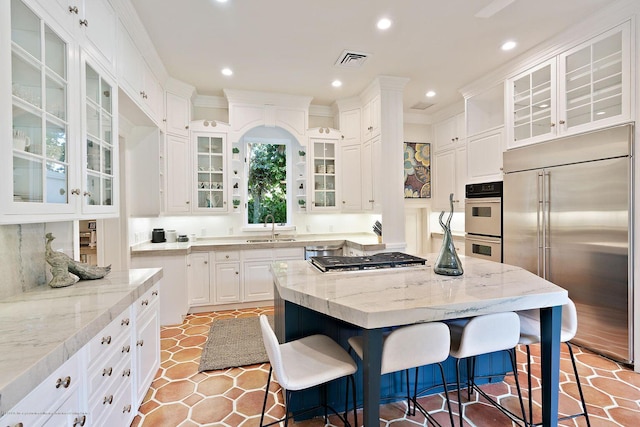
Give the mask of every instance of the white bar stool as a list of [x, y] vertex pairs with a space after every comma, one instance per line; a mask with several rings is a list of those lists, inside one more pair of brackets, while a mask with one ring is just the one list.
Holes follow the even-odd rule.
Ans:
[[[313, 335], [289, 342], [280, 345], [268, 321], [267, 315], [260, 315], [260, 322], [264, 344], [270, 363], [270, 368], [260, 422], [260, 426], [264, 427], [283, 422], [286, 427], [290, 418], [288, 408], [292, 396], [292, 392], [306, 389], [325, 384], [336, 379], [348, 376], [353, 386], [353, 394], [355, 423], [357, 426], [357, 417], [355, 401], [355, 382], [353, 375], [357, 370], [357, 365], [350, 355], [338, 344], [330, 338], [324, 335]], [[286, 392], [285, 401], [285, 418], [267, 424], [263, 424], [271, 377], [274, 371], [278, 382]], [[329, 408], [340, 417], [346, 426], [350, 426], [346, 418], [348, 399], [346, 400], [344, 417], [339, 415], [333, 408]], [[326, 401], [324, 405], [325, 413], [325, 424], [327, 421], [327, 406]], [[347, 381], [347, 399], [349, 390], [349, 381]]]
[[[577, 331], [578, 324], [576, 306], [570, 299], [567, 304], [563, 305], [562, 310], [561, 342], [566, 344], [569, 351], [578, 390], [583, 410], [583, 412], [560, 418], [558, 420], [565, 420], [581, 416], [585, 416], [586, 424], [590, 427], [590, 422], [573, 351], [569, 341], [574, 338]], [[527, 422], [529, 426], [533, 426], [533, 406], [531, 396], [532, 381], [531, 378], [531, 364], [530, 345], [540, 343], [540, 315], [538, 309], [516, 312], [520, 318], [521, 330], [519, 344], [526, 346], [527, 360], [527, 367], [529, 398], [529, 417]]]
[[[417, 401], [417, 388], [419, 367], [432, 364], [438, 364], [440, 372], [451, 423], [453, 427], [453, 418], [447, 390], [444, 372], [441, 362], [445, 361], [448, 357], [450, 348], [450, 335], [448, 326], [441, 322], [432, 322], [407, 326], [396, 329], [383, 337], [383, 343], [381, 369], [381, 374], [385, 374], [404, 370], [406, 372], [408, 415], [415, 415], [416, 406], [434, 425], [440, 425]], [[363, 337], [355, 336], [348, 339], [349, 344], [356, 354], [362, 359], [363, 355]], [[415, 368], [414, 396], [410, 395], [409, 368]], [[411, 409], [411, 402], [413, 402], [413, 413]]]
[[474, 383], [475, 356], [500, 351], [507, 351], [510, 357], [522, 412], [522, 419], [525, 419], [525, 411], [518, 380], [515, 356], [515, 348], [520, 336], [520, 323], [518, 315], [513, 312], [500, 313], [483, 315], [467, 319], [460, 319], [447, 322], [451, 332], [451, 348], [450, 355], [456, 359], [456, 379], [460, 427], [463, 427], [463, 418], [460, 388], [460, 360], [467, 358], [467, 367], [472, 366], [468, 370], [467, 386], [469, 399], [473, 388], [497, 408], [513, 420], [517, 421], [519, 417], [497, 403]]

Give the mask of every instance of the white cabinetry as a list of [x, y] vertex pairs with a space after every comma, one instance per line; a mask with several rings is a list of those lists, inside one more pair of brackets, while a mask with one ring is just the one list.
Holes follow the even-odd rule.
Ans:
[[57, 6], [53, 6], [51, 0], [37, 0], [52, 16], [59, 23], [80, 42], [81, 46], [103, 65], [111, 74], [115, 74], [116, 48], [114, 41], [116, 37], [117, 17], [108, 0], [56, 0]]
[[376, 95], [362, 107], [362, 139], [365, 141], [380, 134], [381, 109], [380, 96]]
[[214, 304], [226, 304], [240, 301], [240, 255], [239, 251], [221, 251], [213, 253], [216, 261], [214, 268]]
[[464, 145], [466, 135], [464, 113], [461, 113], [454, 116], [434, 124], [434, 133], [435, 147], [434, 151], [439, 151], [456, 147], [463, 143]]
[[193, 176], [195, 177], [192, 194], [192, 211], [207, 212], [227, 212], [227, 183], [226, 134], [207, 132], [192, 132], [194, 152], [194, 161]]
[[454, 193], [454, 211], [464, 211], [464, 201], [466, 177], [467, 149], [465, 145], [460, 147], [434, 154], [433, 170], [434, 188], [434, 197], [433, 208], [436, 210], [442, 210], [449, 211], [450, 207], [449, 200], [450, 193]]
[[[135, 404], [134, 409], [138, 407], [143, 400], [145, 395], [151, 384], [160, 365], [160, 321], [159, 312], [160, 302], [158, 285], [155, 285], [139, 298], [133, 308], [136, 320], [135, 329], [135, 378], [136, 380], [134, 389], [135, 393]], [[125, 412], [126, 408], [125, 406], [122, 412]], [[138, 412], [134, 410], [133, 414]]]
[[[504, 148], [503, 128], [501, 127], [496, 129], [469, 137], [467, 141], [467, 183], [478, 182], [502, 181], [502, 163]], [[458, 197], [464, 197], [464, 193], [460, 193]]]
[[361, 112], [360, 108], [356, 108], [340, 112], [340, 124], [339, 128], [344, 137], [341, 143], [343, 145], [347, 145], [360, 144], [361, 140]]
[[363, 191], [362, 182], [362, 161], [364, 160], [362, 154], [362, 146], [359, 144], [355, 145], [342, 145], [340, 149], [341, 151], [341, 162], [342, 167], [340, 173], [342, 203], [341, 208], [343, 212], [358, 211], [362, 210]]
[[312, 200], [311, 210], [315, 211], [335, 211], [337, 208], [337, 187], [336, 172], [339, 166], [336, 155], [338, 149], [337, 144], [339, 140], [339, 135], [325, 138], [315, 137], [310, 138], [309, 147], [312, 152], [311, 170]]
[[630, 120], [631, 116], [630, 69], [630, 22], [625, 23], [593, 38], [512, 78], [507, 81], [508, 118], [507, 127], [507, 146], [512, 148], [538, 142], [560, 136], [578, 133]]
[[146, 62], [130, 36], [121, 23], [118, 29], [118, 74], [120, 86], [135, 103], [158, 125], [160, 115], [163, 110], [163, 94], [162, 89], [156, 77]]
[[185, 137], [189, 137], [190, 111], [190, 103], [189, 99], [167, 91], [165, 95], [166, 131], [167, 133]]
[[364, 211], [370, 211], [381, 212], [382, 208], [381, 203], [382, 198], [380, 193], [381, 189], [378, 172], [376, 173], [377, 167], [381, 166], [381, 139], [379, 135], [369, 140], [362, 143], [361, 164], [362, 188], [362, 207]]
[[268, 300], [273, 298], [273, 281], [270, 269], [270, 265], [273, 259], [273, 251], [270, 249], [262, 250], [248, 250], [242, 252], [243, 262], [243, 302], [254, 301]]
[[209, 265], [209, 252], [193, 252], [187, 256], [187, 270], [188, 276], [187, 280], [188, 284], [188, 302], [189, 306], [205, 304], [210, 302], [210, 288]]
[[171, 135], [166, 135], [166, 202], [165, 210], [169, 213], [186, 213], [190, 212], [190, 204], [192, 165], [190, 154], [190, 143], [189, 139], [184, 138]]

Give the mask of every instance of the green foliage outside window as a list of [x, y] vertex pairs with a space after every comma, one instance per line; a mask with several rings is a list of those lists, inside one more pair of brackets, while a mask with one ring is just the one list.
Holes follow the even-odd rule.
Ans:
[[254, 143], [249, 145], [248, 204], [248, 224], [262, 224], [266, 216], [272, 213], [276, 223], [287, 223], [286, 171], [287, 167], [285, 144]]

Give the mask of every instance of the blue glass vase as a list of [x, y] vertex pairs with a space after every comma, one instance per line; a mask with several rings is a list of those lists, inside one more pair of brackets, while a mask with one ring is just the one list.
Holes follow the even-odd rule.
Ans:
[[463, 267], [455, 249], [450, 227], [450, 223], [453, 215], [453, 192], [450, 195], [450, 213], [448, 218], [446, 224], [442, 221], [445, 212], [443, 210], [439, 217], [439, 222], [443, 229], [444, 233], [443, 243], [438, 256], [434, 265], [434, 272], [437, 274], [451, 276], [458, 276], [463, 274]]

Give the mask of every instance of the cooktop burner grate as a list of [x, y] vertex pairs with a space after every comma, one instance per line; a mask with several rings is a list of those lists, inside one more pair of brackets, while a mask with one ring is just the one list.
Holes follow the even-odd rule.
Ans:
[[425, 265], [426, 259], [399, 252], [389, 252], [387, 253], [382, 253], [366, 256], [316, 256], [310, 258], [311, 263], [323, 272], [332, 271], [341, 271], [360, 270], [398, 267], [414, 265]]

